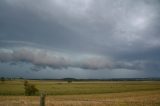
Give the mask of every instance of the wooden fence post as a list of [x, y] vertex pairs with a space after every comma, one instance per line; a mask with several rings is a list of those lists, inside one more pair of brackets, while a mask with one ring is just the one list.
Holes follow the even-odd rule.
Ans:
[[40, 106], [45, 106], [45, 98], [46, 94], [45, 93], [41, 93], [40, 100]]

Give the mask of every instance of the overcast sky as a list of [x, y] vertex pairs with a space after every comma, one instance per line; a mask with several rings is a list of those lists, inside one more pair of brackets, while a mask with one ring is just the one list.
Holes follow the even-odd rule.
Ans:
[[39, 78], [62, 78], [66, 77], [83, 78], [113, 78], [160, 77], [160, 0], [0, 0], [0, 76], [9, 77]]

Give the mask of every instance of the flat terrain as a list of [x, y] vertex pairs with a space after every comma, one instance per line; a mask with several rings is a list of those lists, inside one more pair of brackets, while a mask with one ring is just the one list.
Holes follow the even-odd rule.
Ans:
[[[35, 84], [37, 88], [41, 91], [45, 91], [47, 94], [46, 101], [46, 105], [49, 106], [160, 106], [160, 81], [97, 81], [75, 82], [68, 84], [67, 82], [59, 81], [29, 81], [29, 83]], [[23, 81], [5, 81], [4, 83], [0, 83], [0, 106], [39, 106], [39, 94], [36, 95], [38, 96], [24, 96], [24, 90]]]

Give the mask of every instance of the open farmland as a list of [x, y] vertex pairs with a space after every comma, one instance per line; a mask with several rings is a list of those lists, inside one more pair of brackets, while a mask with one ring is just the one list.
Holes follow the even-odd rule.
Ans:
[[[35, 84], [37, 88], [41, 91], [45, 91], [47, 94], [46, 101], [46, 105], [49, 106], [63, 106], [61, 105], [68, 106], [105, 106], [112, 105], [121, 106], [126, 105], [126, 106], [130, 105], [137, 106], [137, 105], [144, 106], [159, 106], [160, 104], [160, 81], [95, 81], [77, 82], [69, 83], [62, 81], [32, 81], [34, 80], [28, 82]], [[19, 81], [7, 81], [3, 83], [0, 84], [0, 106], [38, 106], [39, 104], [39, 93], [36, 94], [36, 96], [24, 96], [24, 88], [23, 81], [17, 80]]]

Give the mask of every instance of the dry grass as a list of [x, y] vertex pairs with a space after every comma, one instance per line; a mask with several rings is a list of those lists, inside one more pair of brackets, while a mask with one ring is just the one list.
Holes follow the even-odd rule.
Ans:
[[[48, 96], [46, 98], [46, 106], [160, 106], [160, 90], [156, 90], [158, 91], [144, 91], [130, 92], [116, 93], [98, 94], [80, 95], [66, 95]], [[39, 97], [37, 96], [0, 96], [0, 106], [39, 106]]]

